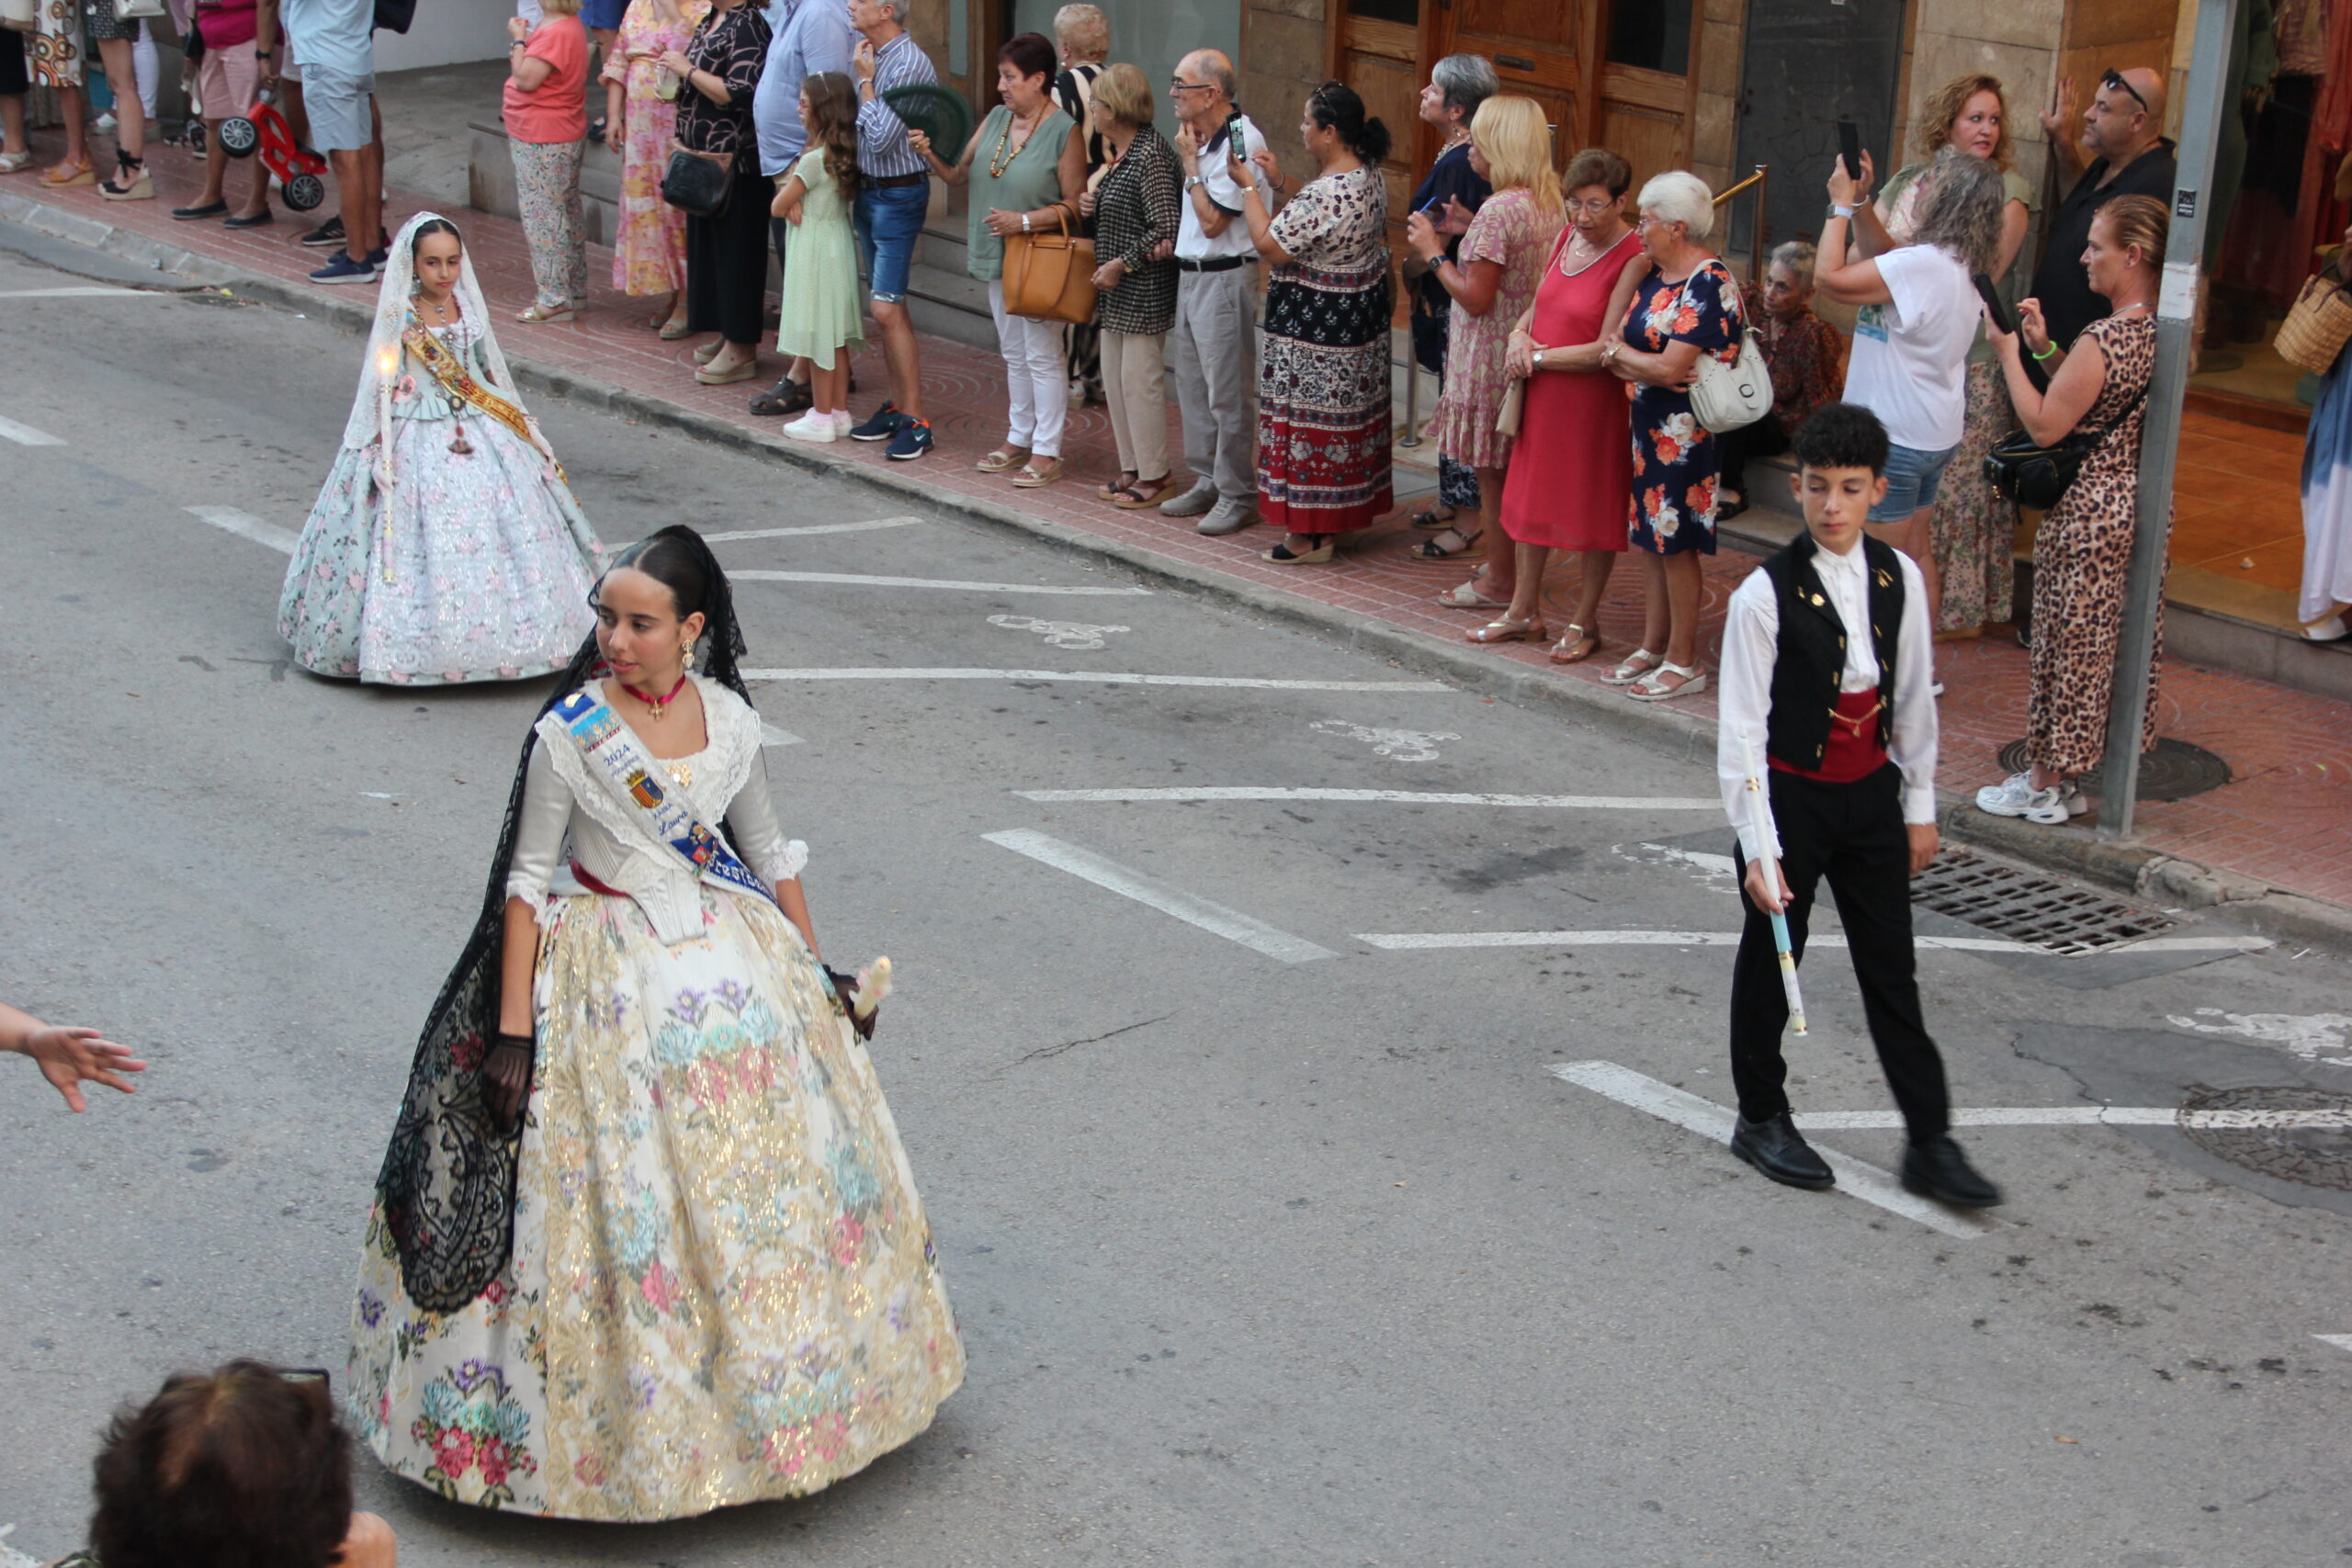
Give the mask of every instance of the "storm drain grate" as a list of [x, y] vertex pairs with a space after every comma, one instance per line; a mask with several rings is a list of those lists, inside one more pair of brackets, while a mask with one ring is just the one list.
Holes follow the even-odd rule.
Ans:
[[2175, 926], [2170, 919], [2094, 891], [1964, 852], [1941, 855], [1912, 885], [1913, 903], [2059, 955], [2098, 952], [2160, 933]]

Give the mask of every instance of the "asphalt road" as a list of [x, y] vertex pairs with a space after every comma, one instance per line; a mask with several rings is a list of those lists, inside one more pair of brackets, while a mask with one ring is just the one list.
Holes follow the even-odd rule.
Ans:
[[[1706, 1138], [1587, 1085], [1651, 1081], [1727, 1105], [1724, 1007], [1737, 907], [1724, 874], [1710, 762], [1447, 688], [1421, 675], [894, 498], [546, 400], [537, 408], [608, 542], [683, 519], [710, 529], [796, 528], [913, 515], [903, 525], [724, 543], [730, 569], [943, 579], [992, 589], [746, 581], [751, 665], [768, 671], [1012, 669], [1029, 678], [763, 680], [772, 775], [831, 958], [890, 953], [900, 981], [875, 1051], [927, 1201], [970, 1350], [971, 1380], [915, 1444], [818, 1497], [653, 1528], [597, 1528], [494, 1517], [446, 1506], [361, 1460], [360, 1499], [394, 1520], [407, 1563], [889, 1564], [2290, 1564], [2352, 1554], [2343, 1487], [2352, 1352], [2314, 1337], [2352, 1334], [2352, 1192], [2254, 1173], [2169, 1126], [2003, 1124], [1962, 1134], [2012, 1200], [1985, 1227], [1770, 1186]], [[23, 296], [82, 280], [0, 255], [0, 513], [1, 995], [53, 1021], [97, 1023], [153, 1060], [140, 1093], [73, 1118], [28, 1069], [0, 1074], [0, 1522], [42, 1558], [80, 1543], [96, 1430], [169, 1371], [243, 1354], [340, 1369], [361, 1223], [417, 1027], [471, 915], [535, 686], [407, 693], [328, 682], [291, 671], [273, 625], [284, 556], [187, 510], [215, 506], [297, 530], [340, 434], [360, 344], [318, 321], [217, 299]], [[2321, 954], [2218, 948], [2077, 959], [1954, 949], [1923, 954], [1926, 998], [1963, 1108], [2176, 1108], [2201, 1087], [2352, 1089], [2344, 965]], [[1792, 1052], [1804, 1111], [1885, 1111], [1850, 975], [1828, 947], [1806, 969], [1815, 1031]], [[1588, 797], [1519, 807], [1405, 799], [1035, 800], [1023, 792], [1274, 787]], [[1413, 948], [1366, 937], [1524, 931], [1690, 932], [1690, 941]], [[1048, 681], [1074, 671], [1331, 683], [1325, 688]], [[1849, 1127], [1821, 1142], [1883, 1169], [1900, 1155], [1895, 1132]], [[1221, 931], [1073, 874], [1082, 865]], [[2188, 917], [2174, 935], [2229, 939], [2229, 927]]]

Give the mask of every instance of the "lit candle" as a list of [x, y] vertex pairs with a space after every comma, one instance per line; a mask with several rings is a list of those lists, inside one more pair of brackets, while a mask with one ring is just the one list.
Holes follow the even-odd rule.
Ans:
[[398, 349], [388, 346], [379, 357], [379, 470], [387, 489], [391, 484], [391, 428], [390, 412], [393, 379], [398, 368], [400, 358]]

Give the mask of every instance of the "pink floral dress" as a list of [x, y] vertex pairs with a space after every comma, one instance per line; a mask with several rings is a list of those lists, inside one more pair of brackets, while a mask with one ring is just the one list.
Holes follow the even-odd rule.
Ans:
[[673, 0], [682, 17], [674, 27], [664, 23], [651, 0], [631, 0], [619, 30], [617, 46], [605, 66], [605, 78], [623, 81], [626, 90], [626, 130], [622, 140], [618, 230], [615, 245], [614, 285], [626, 295], [639, 296], [668, 294], [685, 285], [685, 214], [662, 200], [659, 186], [673, 149], [676, 100], [659, 96], [656, 86], [667, 73], [655, 59], [630, 60], [628, 55], [684, 50], [693, 31], [709, 9], [709, 0]]
[[1532, 304], [1563, 224], [1560, 214], [1545, 214], [1524, 187], [1497, 192], [1479, 209], [1460, 243], [1456, 265], [1465, 269], [1476, 260], [1496, 263], [1504, 272], [1489, 310], [1474, 317], [1457, 302], [1452, 304], [1445, 375], [1431, 434], [1441, 453], [1470, 468], [1501, 468], [1508, 463], [1512, 439], [1498, 432], [1495, 424], [1510, 383], [1503, 366], [1510, 330]]

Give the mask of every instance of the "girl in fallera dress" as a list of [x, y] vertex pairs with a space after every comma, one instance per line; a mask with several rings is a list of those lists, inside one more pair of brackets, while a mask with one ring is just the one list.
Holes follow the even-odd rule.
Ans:
[[594, 589], [595, 626], [528, 735], [475, 931], [428, 1019], [367, 1224], [346, 1388], [353, 1428], [392, 1472], [466, 1505], [597, 1521], [652, 1521], [820, 1490], [916, 1437], [963, 1380], [964, 1354], [906, 1156], [863, 1042], [872, 1016], [858, 982], [822, 967], [798, 876], [808, 852], [778, 829], [726, 579], [698, 535], [679, 525], [622, 551]]
[[393, 241], [363, 372], [341, 448], [295, 547], [281, 598], [278, 627], [305, 670], [371, 682], [419, 685], [534, 678], [562, 668], [590, 625], [585, 601], [602, 550], [537, 423], [523, 407], [455, 225], [430, 211], [413, 218]]

